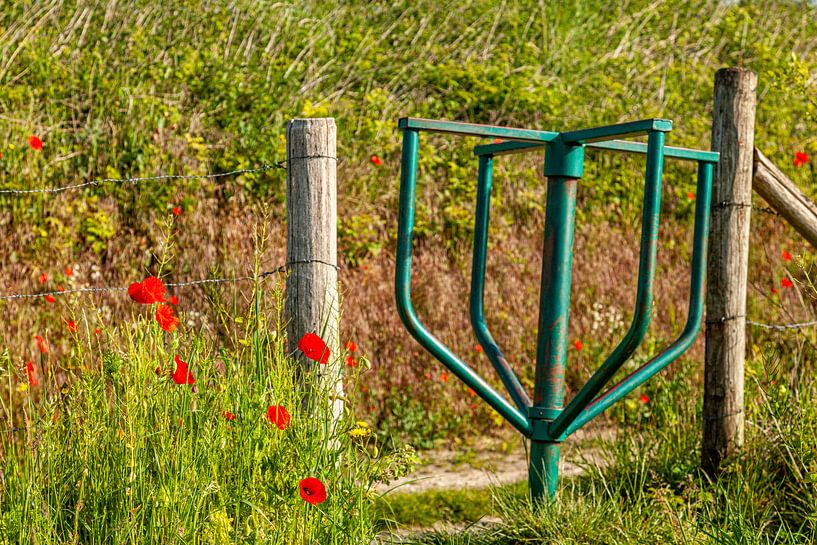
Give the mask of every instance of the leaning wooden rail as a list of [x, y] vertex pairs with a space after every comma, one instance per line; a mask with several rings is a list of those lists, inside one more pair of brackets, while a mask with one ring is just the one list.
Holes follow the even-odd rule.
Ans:
[[817, 205], [807, 197], [803, 193], [781, 170], [755, 147], [754, 156], [753, 189], [800, 234], [815, 248], [817, 248]]

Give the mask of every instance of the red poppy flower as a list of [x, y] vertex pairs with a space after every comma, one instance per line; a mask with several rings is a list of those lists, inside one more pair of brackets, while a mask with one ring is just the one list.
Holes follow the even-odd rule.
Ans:
[[781, 254], [782, 259], [787, 262], [790, 262], [792, 258], [791, 254], [786, 250], [783, 250]]
[[795, 154], [794, 161], [794, 166], [801, 167], [810, 160], [806, 153], [797, 151]]
[[470, 407], [472, 410], [477, 408], [477, 404], [475, 403], [471, 403]]
[[357, 344], [350, 340], [346, 342], [345, 346], [346, 350], [352, 353], [353, 353], [357, 351]]
[[128, 289], [128, 294], [132, 300], [140, 304], [150, 304], [148, 297], [141, 282], [131, 283]]
[[582, 341], [577, 339], [578, 340], [575, 340], [573, 344], [574, 348], [578, 351], [582, 351], [583, 347], [583, 345]]
[[159, 303], [156, 308], [156, 319], [162, 329], [166, 332], [171, 332], [175, 330], [180, 323], [179, 318], [174, 315], [172, 307], [163, 303]]
[[429, 373], [425, 373], [424, 375], [425, 379], [430, 380], [431, 378], [431, 374]]
[[62, 285], [58, 285], [57, 287], [57, 291], [60, 292], [64, 292], [65, 290], [63, 286]]
[[276, 426], [280, 430], [284, 430], [290, 425], [290, 415], [286, 409], [283, 406], [278, 405], [274, 406], [268, 406], [267, 417], [271, 424]]
[[34, 336], [35, 340], [41, 353], [45, 354], [46, 352], [47, 354], [47, 346], [44, 340], [41, 336], [37, 335]]
[[175, 383], [180, 385], [185, 384], [194, 385], [195, 380], [192, 374], [189, 370], [188, 363], [181, 360], [177, 354], [174, 360], [176, 364], [176, 368], [172, 376], [172, 378]]
[[357, 367], [358, 363], [351, 354], [346, 356], [345, 362], [347, 366], [352, 367]]
[[504, 141], [500, 138], [495, 138], [493, 141], [493, 142], [499, 144], [497, 143], [501, 143]]
[[65, 276], [72, 277], [74, 273], [72, 268], [67, 266], [64, 269]]
[[68, 329], [70, 333], [76, 333], [77, 331], [77, 325], [74, 321], [66, 319], [65, 321]]
[[43, 148], [43, 144], [42, 140], [38, 137], [34, 135], [30, 135], [27, 140], [29, 145], [33, 150], [37, 151], [41, 151]]
[[50, 294], [49, 294], [45, 296], [45, 300], [49, 303], [53, 303], [57, 300]]
[[484, 350], [481, 345], [475, 345], [475, 351], [478, 353], [482, 353]]
[[365, 394], [367, 391], [368, 393], [368, 388], [364, 385], [362, 385], [360, 391]]
[[128, 289], [129, 296], [136, 302], [140, 304], [151, 304], [159, 302], [165, 302], [165, 287], [160, 279], [152, 276], [146, 278], [141, 282], [131, 284]]
[[448, 373], [444, 372], [442, 374], [441, 372], [440, 378], [442, 382], [447, 382], [449, 377]]
[[172, 209], [172, 213], [174, 216], [178, 216], [182, 213], [182, 209], [181, 208], [177, 206]]
[[789, 288], [793, 287], [793, 284], [788, 278], [784, 277], [781, 280], [781, 286], [784, 288]]
[[171, 296], [168, 300], [169, 303], [173, 305], [178, 305], [179, 303], [178, 297], [174, 295], [175, 296]]
[[313, 505], [321, 504], [327, 499], [327, 493], [324, 485], [318, 478], [310, 477], [300, 481], [299, 485], [300, 491], [300, 495], [303, 500]]
[[165, 287], [160, 278], [151, 276], [144, 279], [142, 283], [144, 290], [151, 299], [155, 302], [165, 302]]
[[26, 369], [28, 381], [31, 386], [35, 386], [39, 384], [37, 378], [37, 368], [31, 360], [26, 363]]
[[474, 397], [477, 395], [475, 391], [470, 387], [469, 386], [467, 390], [470, 396]]
[[649, 402], [650, 398], [646, 394], [642, 394], [639, 399], [639, 400], [642, 404], [646, 404]]
[[308, 358], [321, 364], [325, 364], [328, 362], [330, 355], [330, 351], [323, 340], [317, 335], [313, 333], [305, 333], [298, 343], [298, 347], [304, 354]]
[[97, 336], [98, 336], [102, 333], [101, 332], [100, 328], [95, 328], [94, 330], [94, 334]]
[[234, 421], [236, 418], [236, 416], [230, 412], [229, 411], [225, 411], [222, 413], [226, 421]]
[[39, 277], [39, 282], [40, 284], [44, 284], [47, 282], [48, 278], [48, 277], [47, 273], [43, 272], [42, 272]]
[[771, 287], [771, 292], [773, 295], [778, 293], [778, 291], [775, 287]]
[[687, 196], [689, 200], [694, 200], [695, 198], [695, 193], [691, 192], [687, 192]]
[[382, 165], [382, 161], [377, 155], [373, 155], [370, 157], [370, 161], [376, 166], [380, 166]]

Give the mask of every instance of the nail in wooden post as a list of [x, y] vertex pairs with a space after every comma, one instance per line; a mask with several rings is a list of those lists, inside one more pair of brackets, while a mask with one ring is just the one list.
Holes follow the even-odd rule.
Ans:
[[341, 418], [343, 409], [343, 390], [339, 344], [339, 308], [337, 262], [337, 193], [336, 170], [336, 126], [333, 118], [293, 119], [288, 123], [286, 131], [287, 155], [287, 240], [286, 259], [288, 271], [284, 312], [287, 323], [287, 337], [289, 353], [296, 352], [299, 339], [306, 333], [317, 333], [326, 343], [332, 355], [326, 365], [301, 358], [305, 370], [316, 370], [320, 391], [307, 391], [308, 402], [326, 403], [336, 422]]
[[720, 69], [715, 76], [712, 139], [712, 150], [720, 153], [720, 160], [714, 170], [711, 222], [708, 255], [703, 421], [702, 468], [713, 475], [723, 459], [741, 448], [744, 437], [744, 372], [747, 277], [752, 188], [754, 133], [757, 76], [752, 71], [736, 68]]

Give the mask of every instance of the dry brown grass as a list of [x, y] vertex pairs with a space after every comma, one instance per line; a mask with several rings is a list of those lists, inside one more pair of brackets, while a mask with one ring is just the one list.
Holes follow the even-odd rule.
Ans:
[[[388, 249], [359, 266], [342, 269], [343, 335], [356, 341], [373, 366], [363, 374], [354, 398], [360, 413], [376, 421], [392, 418], [389, 402], [396, 394], [417, 400], [432, 413], [465, 415], [462, 425], [494, 429], [491, 410], [479, 403], [475, 409], [465, 387], [455, 380], [441, 381], [442, 368], [407, 335], [396, 314], [393, 291], [393, 255]], [[577, 224], [568, 356], [568, 396], [580, 386], [627, 330], [635, 295], [639, 229], [636, 221], [613, 224], [601, 221]], [[67, 255], [56, 238], [37, 250], [50, 265], [36, 266], [19, 257], [15, 250], [36, 244], [38, 239], [27, 227], [4, 220], [6, 232], [0, 252], [7, 257], [4, 284], [8, 292], [42, 291], [37, 279], [42, 271], [50, 275], [46, 288], [97, 285], [124, 286], [156, 270], [165, 234], [164, 216], [158, 211], [138, 229], [119, 233], [101, 256], [88, 250], [77, 256]], [[528, 390], [532, 390], [542, 241], [541, 217], [520, 228], [496, 228], [490, 242], [486, 295], [488, 324]], [[175, 220], [166, 270], [170, 281], [251, 274], [253, 236], [263, 217], [262, 210], [249, 208], [239, 194], [224, 207], [215, 195], [201, 200]], [[430, 330], [499, 387], [487, 358], [478, 352], [468, 318], [468, 292], [470, 284], [470, 241], [465, 241], [452, 252], [431, 238], [417, 245], [414, 262], [414, 299], [417, 311]], [[8, 318], [0, 330], [12, 363], [19, 368], [36, 353], [34, 335], [48, 336], [54, 362], [68, 357], [70, 342], [62, 319], [87, 316], [87, 327], [111, 330], [134, 310], [129, 298], [122, 292], [98, 296], [68, 296], [50, 305], [42, 299], [7, 302], [2, 305]], [[755, 213], [750, 274], [750, 315], [765, 321], [792, 321], [810, 317], [812, 303], [797, 290], [780, 290], [779, 282], [784, 270], [779, 251], [785, 247], [794, 255], [808, 250], [785, 225], [773, 217]], [[654, 313], [649, 337], [634, 359], [640, 361], [672, 340], [683, 326], [686, 317], [691, 226], [667, 213], [660, 234]], [[183, 321], [230, 344], [235, 339], [221, 321], [251, 292], [249, 283], [179, 290]], [[269, 217], [270, 242], [262, 257], [262, 270], [274, 269], [285, 261], [285, 231], [278, 217]], [[48, 214], [69, 230], [77, 227], [60, 196], [51, 202]], [[701, 363], [703, 343], [700, 338], [685, 357]], [[62, 271], [66, 265], [75, 268], [74, 278], [66, 278]], [[782, 292], [782, 299], [770, 298], [772, 285]], [[113, 216], [118, 210], [112, 201], [104, 204]], [[584, 343], [581, 352], [571, 346], [576, 338]]]

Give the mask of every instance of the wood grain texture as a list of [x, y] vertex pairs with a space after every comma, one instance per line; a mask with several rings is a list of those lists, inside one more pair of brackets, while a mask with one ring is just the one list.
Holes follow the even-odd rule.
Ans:
[[799, 233], [815, 248], [817, 248], [817, 205], [805, 196], [802, 192], [788, 177], [755, 147], [754, 154], [754, 170], [753, 189]]
[[[307, 390], [306, 404], [312, 406], [316, 403], [327, 404], [337, 423], [343, 411], [342, 364], [339, 337], [339, 309], [337, 259], [337, 189], [336, 166], [336, 126], [333, 118], [315, 119], [292, 119], [286, 129], [287, 153], [287, 240], [286, 259], [289, 272], [286, 283], [285, 316], [287, 323], [287, 339], [289, 353], [297, 353], [298, 342], [306, 332], [318, 333], [330, 349], [331, 359], [324, 365], [300, 357]], [[310, 388], [310, 377], [317, 376], [318, 388]]]
[[744, 377], [746, 298], [751, 207], [746, 205], [751, 202], [757, 75], [747, 69], [730, 68], [718, 70], [715, 77], [712, 135], [712, 150], [720, 153], [720, 159], [715, 169], [713, 183], [713, 206], [709, 236], [707, 283], [705, 365], [703, 419], [702, 467], [712, 475], [716, 472], [722, 460], [741, 449], [744, 437]]

